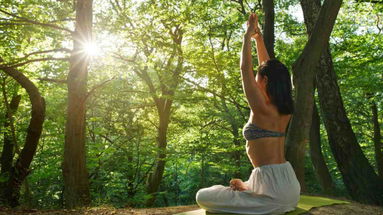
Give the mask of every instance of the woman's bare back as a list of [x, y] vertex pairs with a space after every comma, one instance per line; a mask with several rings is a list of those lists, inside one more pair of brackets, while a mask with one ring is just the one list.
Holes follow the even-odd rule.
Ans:
[[[251, 162], [254, 167], [270, 164], [275, 164], [282, 163], [286, 162], [284, 154], [284, 145], [285, 137], [265, 137], [257, 139], [248, 141], [247, 140], [246, 147], [247, 154]], [[268, 104], [269, 107], [267, 113], [259, 113], [251, 111], [250, 116], [250, 122], [256, 125], [260, 128], [268, 130], [273, 131], [284, 133], [291, 117], [291, 115], [281, 115], [273, 104]]]

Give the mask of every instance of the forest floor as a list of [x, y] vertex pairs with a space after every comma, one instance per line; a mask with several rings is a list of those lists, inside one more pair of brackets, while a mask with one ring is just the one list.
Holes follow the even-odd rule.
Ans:
[[329, 198], [347, 201], [351, 203], [345, 204], [335, 204], [326, 206], [316, 207], [312, 208], [312, 209], [305, 213], [302, 213], [302, 215], [383, 215], [383, 207], [380, 207], [375, 205], [363, 204], [349, 199], [344, 197], [327, 195], [323, 194], [305, 193], [303, 194], [314, 196], [328, 197]]
[[[187, 205], [185, 206], [162, 207], [158, 208], [121, 208], [117, 209], [112, 207], [95, 207], [86, 209], [70, 210], [63, 209], [59, 210], [20, 210], [13, 210], [5, 208], [0, 208], [0, 215], [169, 215], [184, 212], [200, 209], [197, 205]], [[313, 208], [309, 211], [301, 215], [372, 215], [383, 215], [383, 207], [375, 206], [373, 205], [363, 204], [344, 198], [334, 198], [351, 202], [348, 204], [337, 204], [315, 208]]]
[[199, 209], [198, 205], [188, 205], [186, 206], [160, 207], [161, 208], [120, 208], [118, 209], [110, 207], [97, 207], [85, 209], [71, 210], [64, 209], [58, 210], [12, 210], [4, 208], [0, 208], [0, 215], [167, 215], [179, 213]]

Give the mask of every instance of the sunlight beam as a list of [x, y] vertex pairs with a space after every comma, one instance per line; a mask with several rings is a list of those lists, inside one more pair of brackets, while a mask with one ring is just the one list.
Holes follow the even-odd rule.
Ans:
[[90, 57], [93, 57], [101, 55], [101, 51], [97, 44], [96, 44], [93, 42], [87, 42], [83, 43], [83, 47], [82, 49], [85, 54]]

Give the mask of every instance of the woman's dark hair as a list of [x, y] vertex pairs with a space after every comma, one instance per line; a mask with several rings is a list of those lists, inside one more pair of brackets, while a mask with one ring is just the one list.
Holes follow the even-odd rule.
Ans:
[[294, 106], [292, 96], [292, 86], [289, 72], [286, 66], [282, 63], [276, 59], [271, 59], [259, 66], [257, 70], [262, 77], [266, 76], [268, 79], [266, 87], [267, 92], [270, 97], [273, 104], [277, 106], [279, 113], [284, 114], [293, 114]]

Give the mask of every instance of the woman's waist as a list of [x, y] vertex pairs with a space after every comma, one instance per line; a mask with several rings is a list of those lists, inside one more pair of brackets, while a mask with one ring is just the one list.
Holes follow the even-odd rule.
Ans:
[[247, 154], [250, 160], [254, 167], [257, 167], [265, 165], [277, 164], [281, 164], [286, 162], [285, 158], [283, 155], [283, 153], [280, 153], [280, 150], [269, 151], [265, 151], [254, 149], [252, 150], [247, 150]]

